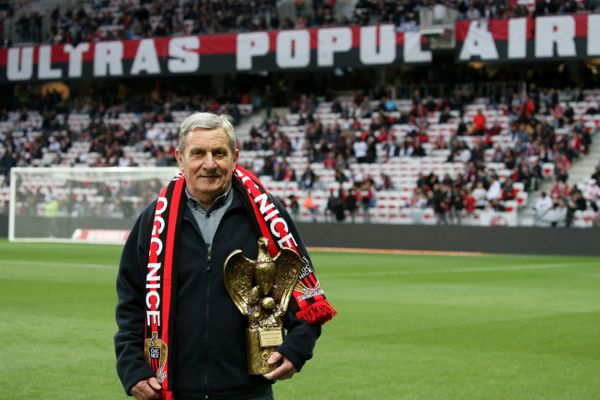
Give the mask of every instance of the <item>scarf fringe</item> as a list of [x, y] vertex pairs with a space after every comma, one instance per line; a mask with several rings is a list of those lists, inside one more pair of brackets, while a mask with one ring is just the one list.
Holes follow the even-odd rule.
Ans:
[[307, 321], [310, 325], [321, 325], [331, 320], [337, 313], [337, 312], [331, 305], [327, 300], [323, 299], [316, 302], [301, 310], [296, 313], [296, 317], [303, 320]]

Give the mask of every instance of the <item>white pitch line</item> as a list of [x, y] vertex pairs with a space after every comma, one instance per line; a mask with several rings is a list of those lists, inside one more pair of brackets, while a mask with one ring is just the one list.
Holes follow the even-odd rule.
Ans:
[[42, 261], [18, 260], [10, 260], [2, 259], [0, 261], [0, 265], [5, 266], [13, 266], [11, 265], [20, 266], [26, 266], [49, 267], [61, 267], [72, 268], [95, 269], [116, 269], [116, 265], [106, 264], [100, 264], [78, 263], [62, 263]]
[[[455, 269], [440, 269], [432, 270], [428, 269], [407, 271], [389, 271], [373, 272], [349, 273], [335, 274], [344, 277], [378, 276], [411, 275], [413, 275], [447, 273], [459, 273], [482, 272], [513, 271], [523, 271], [536, 270], [553, 269], [588, 266], [592, 266], [595, 264], [587, 263], [562, 263], [560, 264], [533, 264], [516, 266], [496, 267], [459, 268]], [[322, 273], [318, 275], [328, 276], [334, 274], [328, 273]]]

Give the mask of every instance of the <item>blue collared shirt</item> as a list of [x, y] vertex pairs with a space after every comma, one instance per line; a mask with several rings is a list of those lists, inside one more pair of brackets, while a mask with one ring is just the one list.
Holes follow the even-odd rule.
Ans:
[[188, 198], [187, 203], [197, 223], [205, 243], [210, 247], [219, 224], [222, 218], [232, 202], [233, 198], [233, 192], [231, 184], [226, 192], [220, 196], [216, 198], [212, 205], [208, 208], [204, 208], [201, 203], [194, 199], [187, 189], [186, 187], [185, 191]]

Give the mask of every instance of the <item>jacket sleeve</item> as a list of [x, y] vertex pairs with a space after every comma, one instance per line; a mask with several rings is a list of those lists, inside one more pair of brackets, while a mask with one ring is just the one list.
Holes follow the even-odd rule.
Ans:
[[129, 394], [132, 387], [141, 380], [154, 376], [151, 366], [145, 362], [143, 353], [145, 306], [145, 270], [148, 258], [148, 252], [147, 247], [149, 242], [148, 219], [150, 214], [148, 210], [154, 208], [152, 204], [138, 219], [127, 240], [122, 253], [116, 284], [118, 299], [116, 310], [116, 319], [118, 330], [114, 338], [117, 363], [117, 371], [125, 391]]
[[[297, 302], [292, 295], [290, 300], [288, 309], [284, 318], [284, 326], [287, 332], [283, 343], [278, 350], [282, 355], [292, 362], [297, 370], [301, 370], [306, 361], [312, 358], [313, 354], [313, 350], [321, 333], [321, 325], [311, 325], [307, 322], [294, 316], [299, 309]], [[287, 223], [290, 230], [296, 240], [298, 248], [303, 255], [309, 256], [293, 221], [283, 205], [276, 199], [273, 200]]]

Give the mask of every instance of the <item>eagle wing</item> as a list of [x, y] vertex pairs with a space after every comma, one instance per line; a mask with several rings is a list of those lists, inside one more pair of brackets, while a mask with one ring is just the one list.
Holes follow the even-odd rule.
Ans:
[[275, 270], [275, 280], [273, 288], [273, 298], [281, 305], [284, 310], [287, 309], [289, 299], [296, 284], [301, 269], [303, 265], [303, 261], [295, 251], [288, 248], [282, 248], [279, 254], [273, 259], [276, 265]]
[[242, 250], [236, 250], [227, 257], [224, 266], [224, 284], [233, 302], [243, 315], [248, 315], [248, 308], [250, 300], [250, 292], [252, 288], [252, 282], [255, 271], [255, 262], [249, 259], [242, 254]]

